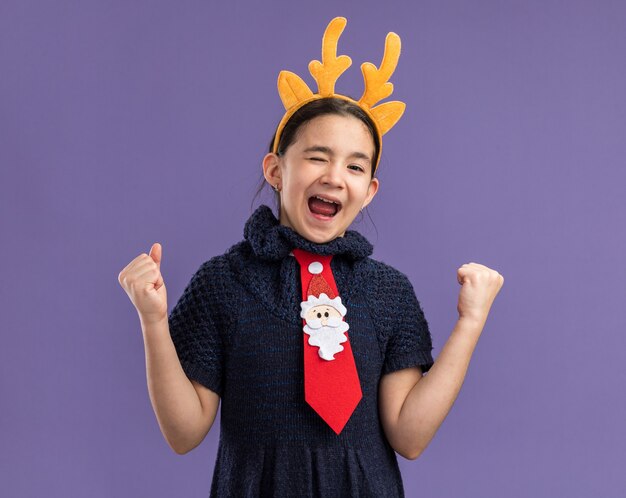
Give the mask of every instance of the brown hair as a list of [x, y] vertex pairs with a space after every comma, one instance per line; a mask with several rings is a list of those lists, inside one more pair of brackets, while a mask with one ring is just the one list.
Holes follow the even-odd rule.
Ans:
[[[377, 163], [380, 152], [380, 146], [375, 128], [373, 123], [367, 114], [357, 105], [345, 99], [334, 97], [325, 97], [313, 101], [303, 106], [294, 113], [284, 127], [280, 136], [277, 155], [282, 156], [286, 151], [297, 139], [298, 132], [304, 124], [317, 117], [327, 115], [353, 116], [363, 122], [369, 131], [374, 143], [375, 149], [374, 157], [372, 160], [372, 178], [374, 175], [374, 168]], [[271, 140], [269, 147], [269, 152], [273, 152], [275, 136]]]

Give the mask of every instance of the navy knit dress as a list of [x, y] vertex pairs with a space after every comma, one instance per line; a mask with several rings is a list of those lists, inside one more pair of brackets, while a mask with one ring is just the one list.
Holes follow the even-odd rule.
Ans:
[[[378, 414], [378, 385], [383, 374], [418, 365], [426, 372], [433, 364], [431, 338], [428, 325], [410, 282], [404, 274], [381, 262], [371, 259], [372, 245], [354, 230], [326, 244], [312, 243], [278, 222], [268, 206], [260, 206], [246, 223], [243, 240], [224, 253], [203, 263], [192, 278], [169, 316], [170, 332], [183, 368], [188, 377], [216, 392], [221, 397], [221, 424], [218, 451], [210, 497], [403, 497], [404, 492], [396, 455], [385, 438]], [[341, 433], [337, 435], [305, 401], [304, 387], [302, 319], [300, 315], [301, 290], [299, 265], [290, 252], [297, 247], [313, 253], [334, 255], [331, 266], [340, 296], [347, 309], [348, 334], [360, 380], [363, 396]]]

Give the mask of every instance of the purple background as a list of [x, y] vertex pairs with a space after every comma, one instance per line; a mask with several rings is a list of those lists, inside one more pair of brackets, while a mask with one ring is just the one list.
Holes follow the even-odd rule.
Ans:
[[497, 269], [506, 277], [477, 348], [459, 398], [430, 446], [416, 462], [400, 459], [407, 495], [441, 497], [624, 497], [626, 449], [625, 299], [626, 5], [623, 1], [406, 1], [381, 8], [378, 2], [151, 2], [33, 2], [4, 0], [0, 5], [0, 216], [2, 221], [0, 387], [0, 495], [21, 497], [208, 496], [219, 428], [215, 426], [200, 447], [183, 457], [174, 454], [162, 437], [148, 397], [143, 342], [136, 312], [116, 278], [123, 266], [158, 240], [163, 246], [163, 268], [170, 310], [199, 264], [240, 240], [260, 175], [260, 162], [282, 110], [275, 81], [280, 69], [293, 70], [314, 86], [306, 68], [309, 60], [320, 57], [322, 29], [337, 14], [349, 18], [339, 49], [354, 60], [336, 90], [361, 95], [361, 61], [380, 62], [386, 32], [399, 32], [404, 48], [394, 77], [395, 98], [407, 102], [407, 113], [386, 138], [380, 171], [381, 189], [364, 221], [356, 225], [375, 245], [374, 256], [408, 273], [426, 313], [438, 355], [457, 318], [457, 267], [472, 260]]

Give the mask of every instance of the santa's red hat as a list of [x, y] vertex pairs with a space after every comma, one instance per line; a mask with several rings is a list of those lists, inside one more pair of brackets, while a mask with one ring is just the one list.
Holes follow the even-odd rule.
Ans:
[[309, 266], [309, 272], [314, 274], [309, 283], [307, 291], [308, 299], [301, 303], [301, 317], [305, 318], [308, 311], [315, 306], [326, 305], [330, 306], [336, 309], [340, 312], [342, 316], [345, 316], [347, 310], [341, 301], [341, 297], [337, 296], [328, 283], [321, 274], [322, 270], [320, 263], [319, 268], [314, 263]]

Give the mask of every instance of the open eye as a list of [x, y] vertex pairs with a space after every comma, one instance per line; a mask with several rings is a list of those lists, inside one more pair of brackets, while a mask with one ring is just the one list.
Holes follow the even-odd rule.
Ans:
[[366, 170], [363, 167], [357, 164], [352, 164], [348, 166], [351, 170], [363, 172]]

